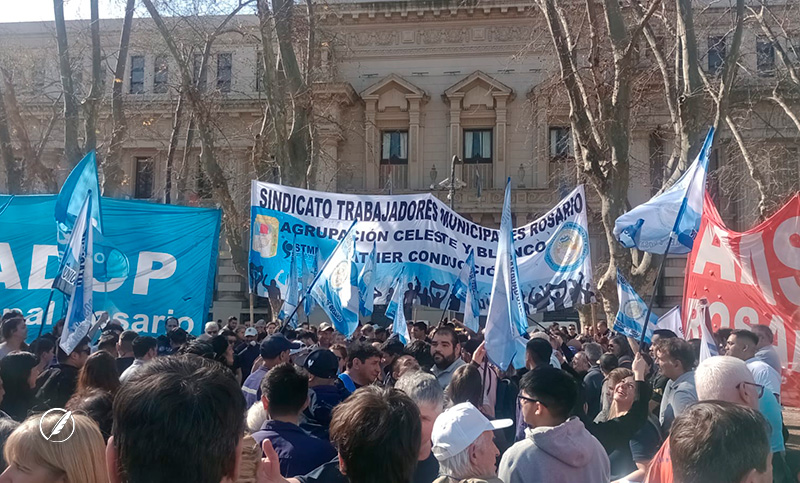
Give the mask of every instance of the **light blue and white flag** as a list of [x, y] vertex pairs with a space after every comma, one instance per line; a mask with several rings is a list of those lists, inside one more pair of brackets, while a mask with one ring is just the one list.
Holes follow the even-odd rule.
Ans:
[[[642, 330], [647, 312], [647, 306], [641, 298], [627, 281], [619, 270], [617, 272], [617, 284], [619, 304], [618, 312], [614, 323], [613, 330], [619, 334], [639, 340], [641, 339]], [[658, 317], [651, 312], [644, 341], [649, 344], [652, 339], [652, 333], [654, 328], [658, 322]]]
[[[307, 258], [303, 268], [304, 270], [304, 275], [302, 278], [304, 292], [306, 292], [317, 275], [321, 265], [320, 261], [321, 255], [318, 246], [313, 256]], [[313, 309], [314, 303], [314, 299], [310, 296], [306, 296], [304, 299], [304, 311], [307, 317], [309, 316]]]
[[511, 181], [509, 177], [506, 186], [504, 203], [501, 220], [496, 260], [485, 333], [486, 351], [490, 361], [502, 370], [506, 370], [510, 364], [517, 368], [524, 367], [527, 339], [522, 336], [527, 332], [528, 325], [521, 292], [512, 230], [511, 207], [510, 199]]
[[359, 275], [359, 307], [361, 315], [365, 317], [371, 316], [374, 308], [375, 273], [376, 242], [373, 242], [373, 247], [365, 262]]
[[392, 289], [393, 291], [392, 296], [386, 308], [385, 315], [393, 320], [392, 333], [397, 335], [403, 344], [408, 344], [410, 340], [403, 304], [406, 281], [404, 277], [406, 269], [402, 268], [396, 279]]
[[69, 238], [77, 219], [78, 214], [86, 197], [91, 193], [92, 199], [91, 221], [95, 230], [93, 251], [95, 267], [95, 279], [100, 282], [106, 282], [116, 279], [125, 279], [129, 274], [130, 268], [127, 256], [110, 242], [104, 235], [102, 208], [96, 162], [95, 152], [91, 151], [72, 170], [65, 181], [56, 200], [55, 209], [55, 216], [57, 228], [57, 240], [59, 256], [63, 256]]
[[711, 322], [708, 313], [708, 305], [707, 303], [698, 305], [697, 309], [699, 318], [699, 326], [701, 333], [701, 343], [698, 363], [702, 363], [707, 358], [719, 355], [718, 347], [713, 337], [711, 327], [710, 329]]
[[92, 250], [93, 234], [91, 223], [91, 215], [92, 197], [88, 192], [84, 203], [78, 214], [62, 263], [54, 281], [54, 287], [69, 295], [69, 300], [60, 346], [66, 354], [71, 354], [74, 349], [88, 333], [94, 321], [93, 306], [93, 254]]
[[455, 297], [465, 304], [464, 311], [464, 325], [469, 329], [476, 333], [479, 331], [479, 326], [480, 308], [477, 287], [476, 272], [474, 260], [474, 249], [471, 249], [469, 254], [463, 265], [458, 278], [454, 283], [453, 293]]
[[702, 148], [696, 159], [676, 183], [667, 190], [619, 217], [615, 222], [614, 235], [621, 244], [627, 248], [635, 248], [649, 253], [665, 254], [669, 244], [669, 254], [685, 254], [691, 251], [694, 239], [699, 229], [702, 215], [709, 158], [714, 132], [712, 127], [708, 133]]
[[355, 226], [358, 221], [354, 221], [331, 254], [310, 288], [311, 294], [316, 302], [328, 315], [336, 330], [348, 337], [354, 333], [358, 325], [359, 298], [358, 293], [358, 272], [355, 262]]
[[[278, 317], [293, 328], [297, 328], [298, 324], [297, 312], [299, 300], [300, 283], [298, 277], [297, 251], [294, 242], [292, 245], [292, 255], [289, 272], [287, 276], [286, 293], [283, 305]], [[286, 321], [286, 317], [292, 314], [291, 320]]]

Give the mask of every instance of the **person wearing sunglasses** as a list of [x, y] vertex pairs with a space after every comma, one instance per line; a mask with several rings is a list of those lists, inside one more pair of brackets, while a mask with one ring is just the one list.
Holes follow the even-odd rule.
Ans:
[[86, 362], [91, 352], [88, 337], [84, 337], [77, 345], [71, 353], [67, 354], [60, 346], [60, 340], [56, 343], [58, 363], [41, 374], [36, 380], [36, 395], [37, 405], [34, 409], [48, 410], [55, 407], [63, 408], [76, 390], [79, 372]]
[[[698, 401], [724, 401], [753, 409], [760, 409], [759, 402], [763, 400], [775, 400], [778, 413], [780, 417], [780, 407], [774, 397], [769, 398], [765, 397], [764, 386], [756, 383], [750, 371], [744, 361], [732, 356], [714, 356], [706, 359], [697, 366], [695, 378]], [[668, 438], [653, 459], [644, 481], [651, 483], [672, 483], [674, 479], [670, 449], [670, 442]], [[773, 466], [776, 473], [782, 470], [783, 455], [773, 453]], [[790, 479], [776, 479], [776, 481], [793, 481]], [[761, 411], [769, 422], [769, 416]]]

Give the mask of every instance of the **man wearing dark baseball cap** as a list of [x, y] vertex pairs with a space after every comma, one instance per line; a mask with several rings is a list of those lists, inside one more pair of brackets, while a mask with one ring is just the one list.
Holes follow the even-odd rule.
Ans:
[[283, 334], [277, 333], [266, 338], [261, 342], [260, 349], [260, 365], [257, 360], [254, 366], [258, 366], [247, 378], [242, 387], [242, 391], [246, 401], [248, 408], [261, 399], [261, 381], [269, 370], [277, 365], [290, 360], [290, 351], [301, 347], [301, 343], [289, 341]]
[[328, 431], [331, 419], [331, 413], [334, 407], [344, 400], [347, 396], [334, 384], [336, 380], [338, 371], [338, 358], [332, 351], [325, 349], [317, 349], [310, 353], [304, 362], [304, 368], [308, 372], [309, 384], [309, 405], [301, 415], [301, 427], [318, 437], [328, 441], [329, 435]]

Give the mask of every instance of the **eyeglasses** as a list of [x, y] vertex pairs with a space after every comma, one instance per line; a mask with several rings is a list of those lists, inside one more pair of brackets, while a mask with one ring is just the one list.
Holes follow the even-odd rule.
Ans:
[[210, 335], [214, 336], [218, 335], [218, 331], [207, 331], [208, 335]]
[[544, 405], [542, 406], [547, 406], [544, 403], [536, 399], [530, 398], [522, 395], [518, 395], [517, 398], [521, 404], [524, 400], [525, 401], [533, 403], [538, 403]]
[[744, 381], [742, 382], [735, 387], [738, 389], [740, 389], [742, 385], [747, 385], [752, 386], [756, 389], [758, 397], [759, 398], [761, 398], [764, 394], [765, 390], [765, 386], [760, 384]]

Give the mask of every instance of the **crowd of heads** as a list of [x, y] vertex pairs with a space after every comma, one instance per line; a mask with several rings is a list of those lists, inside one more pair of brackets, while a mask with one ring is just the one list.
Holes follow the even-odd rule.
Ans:
[[[202, 483], [328, 481], [305, 477], [305, 473], [343, 478], [352, 483], [454, 483], [472, 479], [504, 483], [547, 481], [555, 473], [560, 481], [649, 481], [767, 483], [776, 471], [793, 474], [774, 445], [775, 414], [765, 409], [780, 390], [764, 384], [752, 363], [772, 349], [773, 333], [765, 326], [714, 333], [722, 357], [711, 357], [699, 364], [699, 347], [667, 330], [655, 330], [649, 351], [630, 338], [615, 334], [603, 323], [581, 329], [574, 323], [533, 330], [524, 348], [524, 367], [500, 369], [487, 353], [482, 333], [474, 333], [455, 320], [434, 325], [414, 320], [408, 327], [412, 340], [405, 344], [386, 328], [365, 323], [348, 339], [327, 323], [289, 328], [277, 322], [240, 323], [236, 317], [206, 323], [199, 338], [189, 335], [172, 317], [159, 337], [142, 336], [113, 320], [98, 334], [82, 339], [69, 354], [60, 347], [62, 323], [27, 346], [27, 324], [20, 313], [3, 315], [0, 348], [0, 442], [4, 442], [1, 482], [130, 483], [189, 481]], [[71, 411], [69, 443], [55, 444], [42, 435], [59, 432], [63, 413], [44, 413], [56, 407]], [[656, 479], [659, 471], [673, 479]]]

